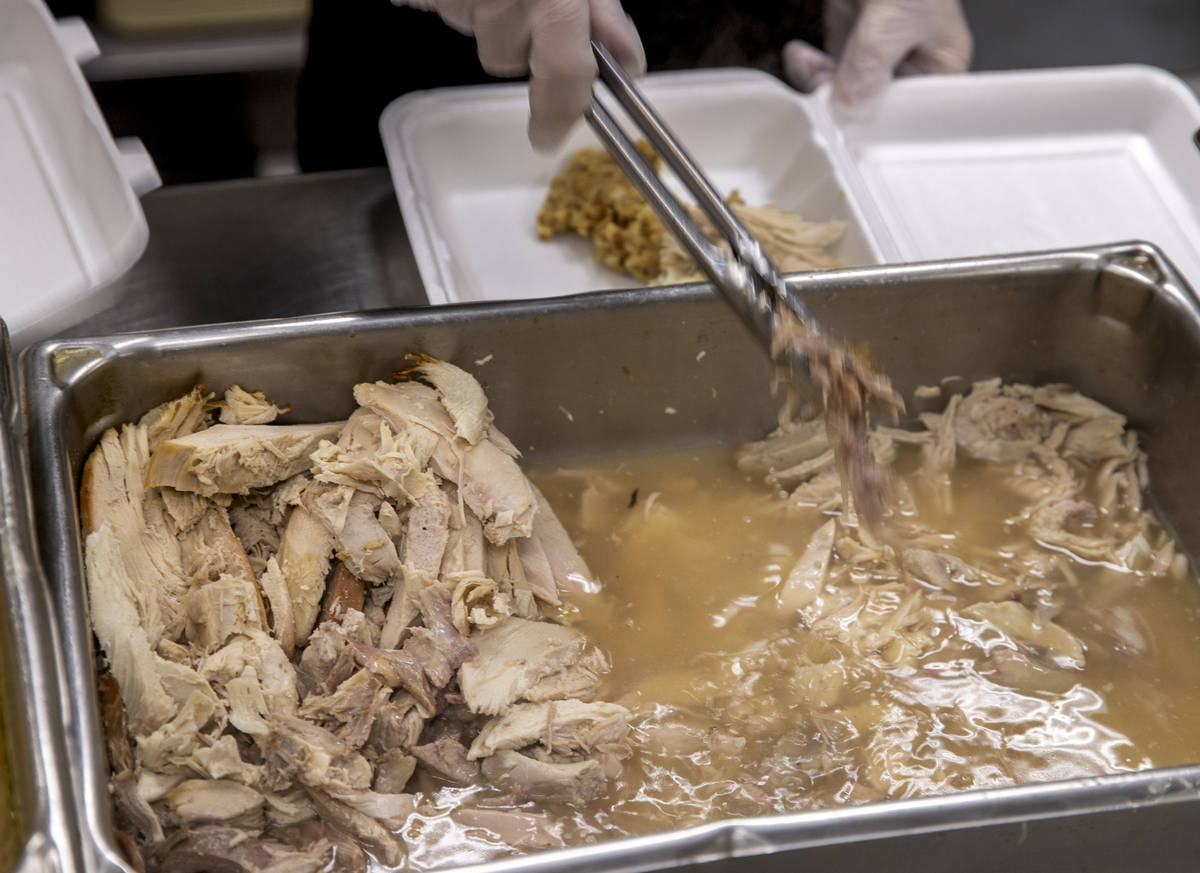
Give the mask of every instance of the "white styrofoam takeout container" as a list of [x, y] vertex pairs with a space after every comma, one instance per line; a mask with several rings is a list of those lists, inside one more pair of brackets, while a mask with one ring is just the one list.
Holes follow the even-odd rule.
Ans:
[[0, 316], [8, 324], [16, 349], [42, 339], [102, 308], [108, 301], [101, 289], [135, 263], [146, 245], [149, 231], [137, 196], [159, 185], [159, 176], [140, 142], [131, 138], [115, 143], [78, 65], [99, 52], [84, 22], [73, 18], [54, 23], [41, 0], [0, 0]]
[[[835, 254], [848, 266], [1034, 250], [1142, 239], [1158, 244], [1192, 282], [1200, 287], [1200, 153], [1192, 139], [1200, 124], [1200, 102], [1178, 79], [1154, 67], [1124, 66], [929, 77], [896, 81], [869, 118], [840, 124], [829, 110], [827, 94], [800, 95], [766, 74], [741, 69], [649, 75], [642, 87], [721, 190], [738, 187], [750, 203], [771, 202], [811, 220], [844, 219], [851, 227]], [[422, 91], [393, 101], [379, 124], [401, 209], [429, 300], [434, 303], [539, 297], [630, 285], [633, 280], [597, 265], [587, 241], [566, 234], [547, 244], [536, 239], [535, 218], [553, 175], [571, 151], [597, 142], [581, 124], [555, 156], [534, 155], [526, 140], [527, 97], [522, 84]]]
[[[534, 218], [564, 157], [576, 149], [597, 143], [590, 130], [580, 124], [556, 155], [536, 155], [526, 140], [527, 96], [522, 84], [440, 89], [407, 95], [391, 103], [381, 118], [381, 129], [405, 225], [431, 303], [540, 297], [626, 286], [635, 281], [596, 264], [588, 241], [566, 234], [549, 245], [537, 239]], [[750, 70], [709, 70], [647, 76], [642, 88], [722, 191], [737, 187], [749, 203], [772, 202], [814, 218], [847, 220], [851, 226], [837, 253], [848, 264], [878, 263], [882, 255], [844, 185], [845, 172], [813, 113], [797, 109], [796, 95], [772, 77]]]

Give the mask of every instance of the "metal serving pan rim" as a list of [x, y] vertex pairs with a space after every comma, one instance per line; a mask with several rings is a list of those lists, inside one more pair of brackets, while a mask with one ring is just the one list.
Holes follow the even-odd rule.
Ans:
[[[635, 871], [889, 837], [1058, 818], [1112, 810], [1130, 810], [1200, 799], [1199, 764], [1014, 786], [719, 822], [458, 867], [471, 873], [508, 873], [519, 870], [590, 871]], [[42, 472], [35, 485], [38, 529], [46, 531], [67, 523], [77, 531], [75, 496], [61, 429], [65, 398], [74, 383], [113, 360], [145, 354], [178, 354], [193, 349], [259, 344], [267, 339], [293, 339], [334, 334], [353, 336], [424, 325], [622, 308], [641, 305], [711, 299], [710, 285], [692, 285], [592, 293], [534, 301], [494, 302], [222, 324], [46, 342], [27, 350], [21, 361], [35, 467]], [[1150, 243], [1133, 242], [1048, 252], [840, 270], [792, 276], [787, 279], [800, 295], [830, 291], [857, 293], [921, 279], [979, 279], [1069, 272], [1115, 272], [1153, 288], [1200, 319], [1200, 301], [1166, 257]], [[78, 784], [86, 869], [127, 869], [110, 833], [107, 784], [108, 775], [95, 707], [82, 705], [75, 720]], [[77, 538], [47, 541], [42, 556], [50, 575], [66, 585], [56, 586], [68, 676], [74, 700], [91, 700], [91, 634], [81, 607], [82, 573]]]
[[61, 647], [52, 613], [46, 581], [41, 571], [32, 537], [25, 432], [17, 387], [13, 377], [7, 328], [0, 321], [0, 408], [4, 417], [0, 425], [0, 591], [6, 599], [19, 698], [6, 700], [6, 725], [23, 740], [20, 744], [9, 742], [10, 750], [22, 755], [22, 763], [9, 762], [15, 773], [22, 771], [31, 784], [13, 786], [15, 803], [32, 798], [32, 805], [18, 810], [24, 846], [13, 867], [14, 873], [46, 869], [51, 865], [74, 869], [74, 842], [66, 788], [61, 673], [58, 655]]

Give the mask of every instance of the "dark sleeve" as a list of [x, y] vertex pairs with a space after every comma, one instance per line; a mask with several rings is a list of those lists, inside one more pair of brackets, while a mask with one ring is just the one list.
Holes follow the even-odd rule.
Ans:
[[297, 95], [297, 144], [301, 170], [312, 171], [383, 165], [385, 161], [377, 124], [382, 111], [393, 99], [405, 93], [437, 87], [499, 81], [485, 74], [478, 61], [473, 39], [448, 27], [433, 13], [393, 5], [389, 0], [313, 0], [307, 59], [300, 77]]
[[803, 39], [819, 47], [822, 43], [822, 0], [624, 0], [624, 6], [637, 26], [646, 50], [648, 66], [650, 71], [734, 66], [751, 67], [782, 76], [780, 50], [789, 39]]

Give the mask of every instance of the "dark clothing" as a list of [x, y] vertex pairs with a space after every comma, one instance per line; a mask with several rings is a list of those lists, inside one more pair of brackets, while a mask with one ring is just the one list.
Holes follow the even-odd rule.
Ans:
[[[446, 26], [434, 13], [394, 6], [389, 0], [313, 0], [307, 62], [300, 78], [298, 102], [298, 146], [300, 165], [306, 171], [382, 165], [384, 158], [377, 125], [381, 112], [393, 99], [405, 93], [437, 87], [501, 81], [484, 73], [478, 61], [473, 39]], [[625, 0], [624, 7], [636, 24], [645, 46], [649, 71], [724, 66], [749, 66], [780, 75], [780, 50], [788, 39], [799, 38], [820, 45], [819, 2], [800, 0]]]

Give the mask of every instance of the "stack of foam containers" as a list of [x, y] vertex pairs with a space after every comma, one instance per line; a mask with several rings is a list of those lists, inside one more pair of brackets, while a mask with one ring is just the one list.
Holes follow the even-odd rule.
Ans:
[[139, 140], [114, 141], [78, 65], [98, 53], [88, 28], [79, 19], [52, 20], [41, 0], [0, 0], [0, 317], [8, 324], [16, 349], [43, 339], [105, 307], [112, 301], [105, 288], [135, 262], [147, 244], [148, 230], [138, 197], [159, 185], [159, 176]]

